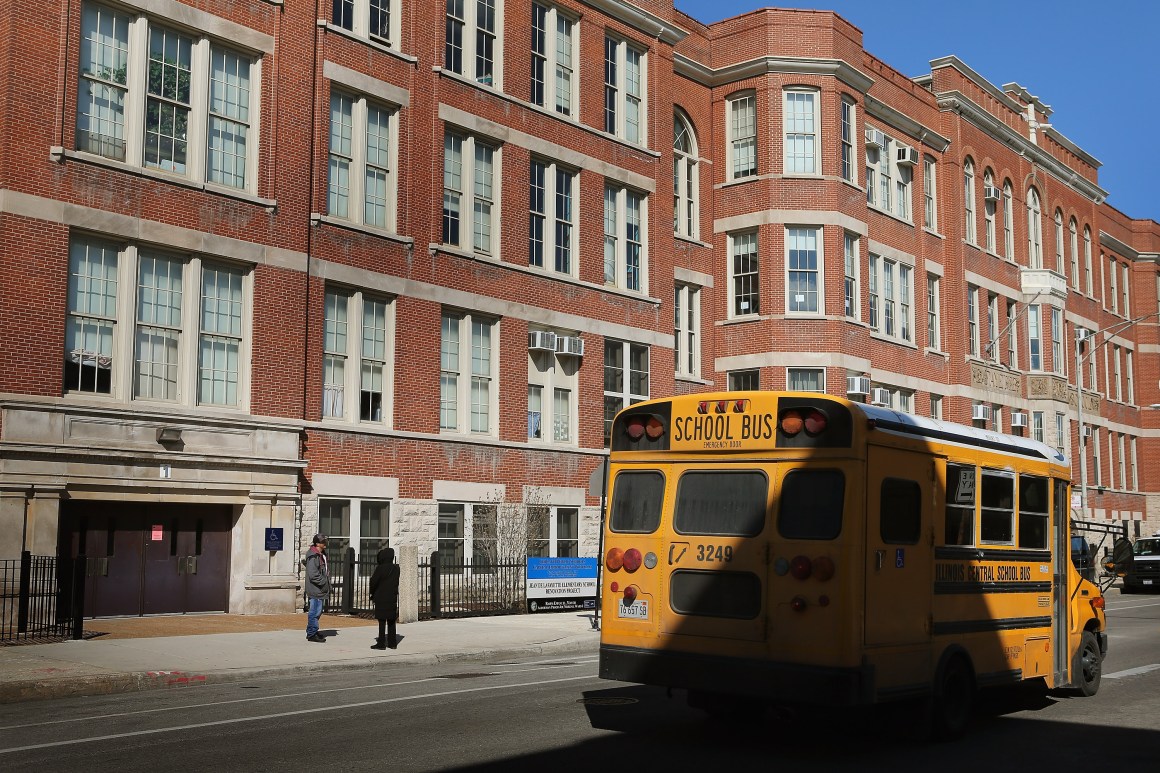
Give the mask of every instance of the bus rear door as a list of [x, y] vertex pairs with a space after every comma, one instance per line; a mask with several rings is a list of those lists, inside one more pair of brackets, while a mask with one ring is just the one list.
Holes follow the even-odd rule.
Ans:
[[929, 684], [930, 672], [929, 654], [932, 601], [932, 529], [934, 460], [928, 455], [871, 445], [869, 449], [866, 510], [865, 605], [864, 641], [868, 657], [876, 668], [876, 683], [879, 691], [920, 689]]
[[772, 484], [771, 476], [757, 464], [673, 469], [677, 475], [668, 540], [659, 561], [663, 569], [666, 603], [662, 606], [661, 627], [666, 634], [761, 642], [766, 636], [765, 590], [770, 526], [767, 522]]

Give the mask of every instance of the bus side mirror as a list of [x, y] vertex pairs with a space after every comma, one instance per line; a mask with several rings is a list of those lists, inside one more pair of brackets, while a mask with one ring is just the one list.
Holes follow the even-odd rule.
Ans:
[[1111, 559], [1112, 571], [1117, 574], [1122, 574], [1131, 566], [1133, 559], [1133, 552], [1132, 543], [1127, 539], [1122, 537], [1115, 540]]

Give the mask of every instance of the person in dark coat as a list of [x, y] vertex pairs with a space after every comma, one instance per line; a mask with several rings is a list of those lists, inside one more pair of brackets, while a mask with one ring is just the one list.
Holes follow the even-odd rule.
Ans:
[[369, 588], [379, 626], [378, 637], [372, 649], [396, 648], [397, 644], [396, 623], [398, 618], [398, 598], [400, 571], [394, 560], [394, 549], [385, 547], [377, 553], [377, 566], [369, 581]]

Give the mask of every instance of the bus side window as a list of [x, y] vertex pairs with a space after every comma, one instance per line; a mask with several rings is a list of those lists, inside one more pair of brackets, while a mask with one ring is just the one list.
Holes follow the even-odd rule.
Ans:
[[782, 537], [789, 539], [829, 540], [838, 537], [841, 531], [844, 499], [844, 474], [839, 470], [798, 469], [790, 471], [782, 480], [778, 508], [778, 530]]
[[980, 531], [980, 541], [984, 543], [1014, 545], [1014, 476], [987, 470], [983, 470], [982, 477]]
[[658, 471], [634, 471], [618, 473], [613, 482], [613, 492], [610, 516], [610, 529], [615, 532], [638, 533], [652, 533], [659, 527], [664, 493], [664, 476]]
[[921, 528], [921, 487], [916, 481], [891, 478], [882, 481], [880, 501], [880, 529], [882, 541], [887, 544], [918, 544]]
[[975, 467], [969, 466], [946, 464], [946, 498], [944, 544], [951, 545], [973, 545], [974, 537], [973, 519], [975, 506]]
[[1021, 475], [1019, 481], [1019, 547], [1031, 549], [1044, 549], [1048, 547], [1047, 536], [1049, 519], [1048, 502], [1048, 479], [1040, 477]]

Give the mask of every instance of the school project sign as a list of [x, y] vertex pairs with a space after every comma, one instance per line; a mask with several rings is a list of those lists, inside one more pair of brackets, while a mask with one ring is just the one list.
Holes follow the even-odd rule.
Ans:
[[596, 558], [544, 558], [528, 557], [526, 572], [526, 591], [527, 605], [529, 613], [590, 609], [595, 609], [598, 564]]

